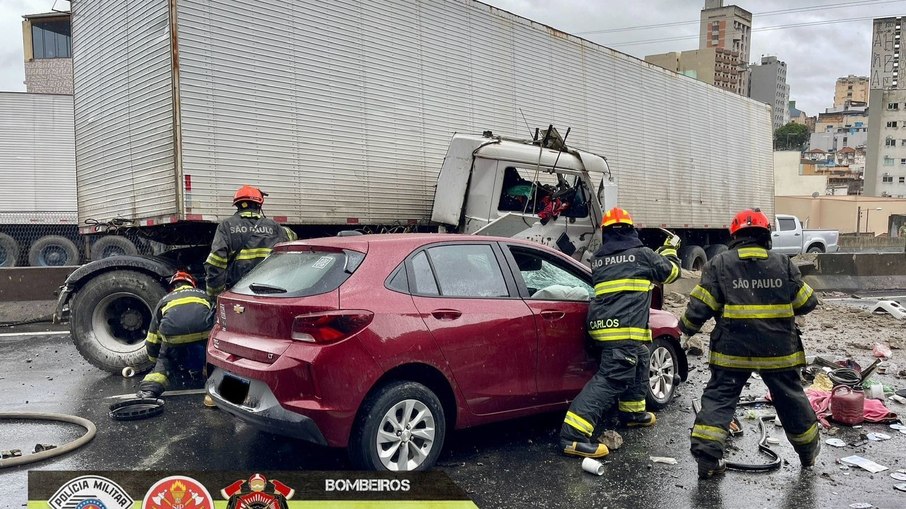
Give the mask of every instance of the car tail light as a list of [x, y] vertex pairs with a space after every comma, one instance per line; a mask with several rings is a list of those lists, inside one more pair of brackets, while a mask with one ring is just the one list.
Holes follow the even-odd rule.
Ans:
[[373, 318], [373, 312], [361, 310], [337, 310], [300, 315], [295, 317], [292, 329], [292, 339], [302, 341], [325, 344], [337, 342], [347, 338], [362, 330], [370, 324]]

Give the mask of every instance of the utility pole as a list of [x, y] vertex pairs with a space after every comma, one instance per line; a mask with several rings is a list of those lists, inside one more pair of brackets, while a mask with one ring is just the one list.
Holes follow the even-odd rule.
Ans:
[[857, 238], [860, 232], [861, 212], [861, 207], [857, 205], [857, 214], [856, 233]]

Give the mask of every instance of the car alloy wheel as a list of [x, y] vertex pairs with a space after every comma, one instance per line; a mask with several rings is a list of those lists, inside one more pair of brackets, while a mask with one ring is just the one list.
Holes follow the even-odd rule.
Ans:
[[412, 399], [407, 399], [392, 406], [383, 416], [376, 438], [377, 451], [381, 462], [386, 469], [392, 471], [409, 471], [414, 470], [424, 462], [430, 453], [435, 441], [436, 432], [435, 419], [430, 409], [420, 401]]
[[652, 342], [651, 347], [649, 369], [649, 387], [648, 404], [652, 409], [657, 410], [664, 408], [673, 398], [676, 387], [678, 370], [677, 365], [677, 354], [670, 342], [662, 338], [657, 338]]

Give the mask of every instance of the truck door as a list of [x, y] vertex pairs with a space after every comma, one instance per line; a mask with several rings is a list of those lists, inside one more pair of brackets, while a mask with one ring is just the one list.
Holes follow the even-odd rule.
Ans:
[[792, 256], [800, 253], [802, 245], [802, 233], [795, 217], [777, 217], [777, 228], [772, 234], [772, 251]]

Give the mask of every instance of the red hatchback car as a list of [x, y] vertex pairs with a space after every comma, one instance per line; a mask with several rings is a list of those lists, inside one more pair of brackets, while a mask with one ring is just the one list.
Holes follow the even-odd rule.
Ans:
[[[208, 343], [208, 362], [215, 366], [206, 388], [221, 409], [265, 430], [330, 446], [348, 448], [353, 463], [359, 468], [398, 471], [429, 469], [439, 456], [447, 431], [543, 412], [564, 410], [597, 369], [597, 361], [587, 347], [584, 331], [589, 296], [594, 294], [589, 269], [561, 253], [532, 242], [504, 238], [430, 234], [322, 238], [279, 245], [272, 254], [218, 301], [218, 318]], [[669, 403], [676, 385], [687, 376], [686, 361], [679, 346], [677, 320], [671, 313], [651, 310], [653, 336], [649, 403], [656, 409]]]

